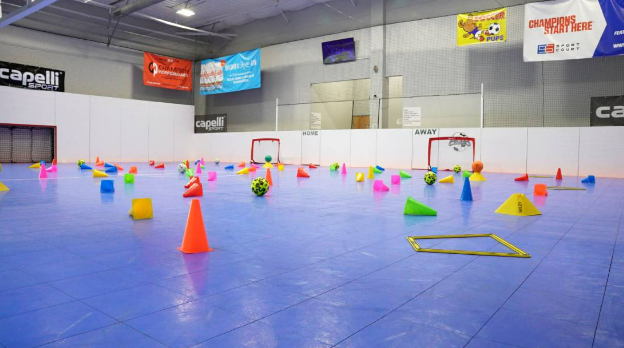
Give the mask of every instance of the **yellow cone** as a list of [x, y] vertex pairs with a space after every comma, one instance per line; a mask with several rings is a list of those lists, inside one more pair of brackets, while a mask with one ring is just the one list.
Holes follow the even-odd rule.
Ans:
[[356, 173], [356, 182], [363, 182], [364, 180], [364, 173]]
[[370, 179], [374, 179], [374, 173], [372, 165], [371, 167], [370, 165], [367, 178]]
[[99, 177], [108, 177], [108, 174], [105, 173], [97, 170], [93, 170], [93, 176], [94, 178]]
[[0, 183], [0, 192], [7, 191], [9, 191], [9, 188], [1, 182]]
[[41, 166], [40, 163], [36, 163], [34, 164], [28, 167], [31, 169], [40, 169]]
[[153, 218], [153, 211], [151, 198], [140, 198], [132, 200], [132, 205], [128, 215], [133, 216], [134, 220], [144, 219], [149, 219]]
[[278, 169], [279, 171], [283, 171], [284, 169], [284, 165], [282, 164], [278, 164]]
[[472, 181], [486, 181], [486, 178], [479, 172], [475, 172], [470, 176], [469, 180]]
[[495, 212], [501, 214], [511, 215], [516, 216], [526, 216], [541, 215], [541, 213], [525, 195], [520, 193], [516, 193], [511, 195]]
[[439, 183], [454, 183], [454, 179], [453, 175], [450, 175], [440, 180], [439, 179]]
[[249, 168], [245, 167], [247, 168], [244, 168], [236, 173], [237, 174], [239, 175], [244, 174], [249, 174]]
[[266, 162], [263, 166], [263, 168], [273, 168], [273, 166], [270, 162]]

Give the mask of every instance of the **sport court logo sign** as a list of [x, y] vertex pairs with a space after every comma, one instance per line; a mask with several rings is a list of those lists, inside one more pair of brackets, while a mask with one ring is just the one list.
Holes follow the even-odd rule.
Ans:
[[227, 112], [222, 114], [202, 115], [196, 115], [195, 118], [194, 129], [194, 133], [206, 133], [227, 132]]
[[591, 97], [591, 107], [590, 126], [624, 126], [624, 96], [613, 96], [609, 97]]
[[65, 92], [64, 83], [64, 71], [13, 63], [0, 61], [0, 86], [4, 86], [21, 88], [39, 90], [44, 90], [61, 92]]

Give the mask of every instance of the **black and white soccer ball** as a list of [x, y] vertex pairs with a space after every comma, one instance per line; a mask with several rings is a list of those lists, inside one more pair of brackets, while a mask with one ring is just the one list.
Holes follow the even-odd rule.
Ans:
[[500, 32], [501, 28], [501, 26], [497, 23], [492, 23], [488, 28], [488, 34], [491, 35], [496, 35]]

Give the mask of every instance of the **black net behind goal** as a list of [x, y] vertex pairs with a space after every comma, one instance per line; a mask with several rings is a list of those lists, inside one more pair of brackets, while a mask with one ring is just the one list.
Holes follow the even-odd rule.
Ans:
[[54, 128], [40, 127], [18, 126], [0, 125], [0, 162], [9, 163], [31, 163], [43, 161], [50, 162], [54, 159], [55, 142], [54, 135]]

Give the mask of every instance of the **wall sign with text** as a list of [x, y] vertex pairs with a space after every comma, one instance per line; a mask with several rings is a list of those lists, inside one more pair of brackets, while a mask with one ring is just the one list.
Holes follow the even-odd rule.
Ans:
[[144, 56], [143, 79], [144, 85], [149, 86], [170, 89], [192, 91], [192, 69], [193, 61], [157, 55], [152, 53], [144, 52]]
[[591, 97], [591, 111], [590, 126], [624, 126], [624, 96], [613, 96], [609, 97]]
[[227, 112], [222, 114], [202, 115], [195, 115], [194, 133], [206, 133], [227, 132]]
[[60, 70], [56, 70], [40, 67], [0, 61], [0, 86], [5, 86], [29, 89], [65, 92], [65, 83], [64, 85], [65, 72]]

